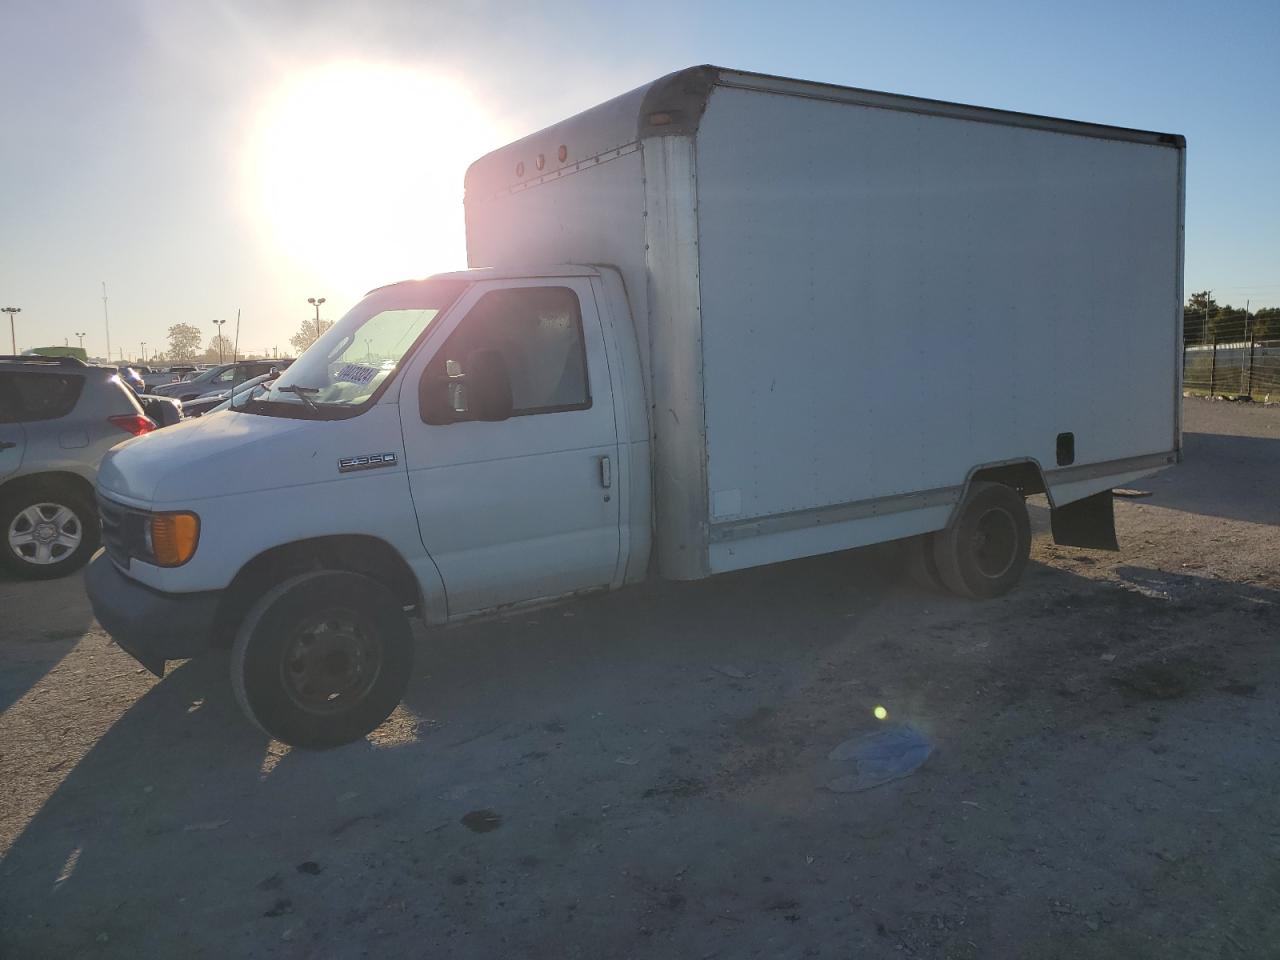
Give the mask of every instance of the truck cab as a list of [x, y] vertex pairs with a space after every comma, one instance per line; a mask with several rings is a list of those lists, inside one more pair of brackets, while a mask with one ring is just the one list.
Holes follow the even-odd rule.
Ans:
[[[159, 675], [166, 660], [194, 655], [213, 643], [232, 644], [242, 706], [267, 732], [293, 742], [321, 745], [344, 741], [373, 714], [361, 713], [357, 723], [338, 706], [347, 701], [372, 698], [389, 713], [399, 699], [408, 674], [387, 667], [402, 630], [378, 628], [410, 607], [433, 625], [578, 593], [615, 588], [645, 575], [649, 546], [649, 441], [637, 347], [622, 279], [607, 267], [567, 266], [533, 271], [471, 270], [374, 289], [262, 394], [153, 438], [153, 445], [126, 444], [104, 463], [98, 484], [106, 549], [93, 563], [86, 579], [98, 618], [124, 648]], [[284, 645], [272, 659], [284, 669], [254, 670], [255, 633], [264, 631]]]

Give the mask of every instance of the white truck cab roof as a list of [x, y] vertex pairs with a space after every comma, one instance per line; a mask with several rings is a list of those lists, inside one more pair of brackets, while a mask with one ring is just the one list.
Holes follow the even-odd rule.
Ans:
[[487, 280], [497, 280], [531, 278], [570, 277], [595, 277], [600, 275], [599, 268], [591, 265], [571, 264], [559, 264], [555, 265], [540, 265], [472, 268], [436, 274], [427, 277], [408, 279], [370, 289], [366, 295], [381, 290], [385, 290], [405, 285], [440, 279], [476, 282]]

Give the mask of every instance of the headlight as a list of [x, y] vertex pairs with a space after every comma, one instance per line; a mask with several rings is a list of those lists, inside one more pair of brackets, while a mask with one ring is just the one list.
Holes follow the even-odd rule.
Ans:
[[188, 511], [152, 512], [120, 504], [100, 496], [99, 507], [102, 524], [103, 543], [113, 560], [126, 569], [132, 559], [164, 567], [175, 567], [187, 563], [195, 553], [199, 539], [200, 523], [198, 516]]
[[161, 567], [178, 567], [189, 561], [194, 554], [198, 543], [200, 527], [198, 515], [187, 512], [150, 513], [149, 522], [144, 523], [145, 544], [150, 557], [143, 558]]

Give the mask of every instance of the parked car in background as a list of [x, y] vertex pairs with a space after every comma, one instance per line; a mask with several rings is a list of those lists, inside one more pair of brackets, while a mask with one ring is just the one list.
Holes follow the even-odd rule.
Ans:
[[272, 368], [282, 372], [291, 363], [291, 359], [278, 360], [249, 360], [223, 364], [211, 368], [189, 379], [156, 387], [152, 392], [156, 395], [174, 397], [185, 402], [207, 394], [229, 390], [250, 379], [269, 373]]
[[178, 378], [160, 369], [139, 363], [122, 363], [113, 365], [118, 374], [127, 381], [131, 381], [134, 377], [138, 378], [138, 382], [144, 385], [143, 393], [159, 385], [171, 382]]
[[256, 390], [262, 390], [279, 376], [277, 372], [268, 372], [245, 382], [233, 389], [208, 394], [181, 404], [184, 417], [189, 418], [199, 417], [225, 405], [238, 404], [249, 397]]
[[130, 366], [118, 366], [117, 373], [123, 383], [134, 391], [134, 393], [139, 395], [146, 392], [146, 385], [141, 372], [137, 368]]
[[137, 397], [145, 413], [160, 427], [172, 426], [184, 419], [184, 407], [183, 402], [175, 398], [144, 394]]
[[139, 374], [136, 368], [129, 366], [118, 367], [120, 378], [124, 384], [133, 390], [143, 408], [145, 414], [151, 418], [160, 427], [171, 426], [183, 419], [182, 402], [176, 398], [157, 396], [149, 393], [145, 379]]
[[27, 579], [50, 579], [79, 569], [98, 547], [99, 535], [94, 489], [99, 463], [107, 450], [118, 442], [156, 430], [156, 423], [146, 416], [132, 390], [124, 385], [114, 368], [90, 366], [76, 358], [62, 357], [0, 357], [0, 567]]
[[[127, 366], [140, 375], [145, 384], [147, 392], [153, 391], [157, 387], [177, 382], [187, 376], [198, 372], [194, 365], [183, 364], [161, 368], [132, 364]], [[122, 371], [126, 368], [122, 366], [118, 368]]]
[[170, 383], [175, 382], [181, 378], [181, 374], [173, 373], [167, 370], [153, 370], [152, 372], [141, 374], [148, 392], [149, 391], [159, 386]]

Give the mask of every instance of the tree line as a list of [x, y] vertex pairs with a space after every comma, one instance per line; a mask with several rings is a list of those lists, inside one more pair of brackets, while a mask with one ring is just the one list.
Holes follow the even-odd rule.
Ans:
[[[166, 350], [156, 352], [147, 360], [174, 364], [199, 362], [204, 363], [230, 362], [235, 354], [235, 345], [231, 339], [219, 333], [206, 342], [200, 328], [188, 323], [178, 323], [169, 327], [166, 334], [168, 345]], [[321, 334], [333, 326], [333, 321], [310, 319], [302, 322], [298, 332], [289, 341], [295, 356], [307, 348]], [[255, 351], [240, 351], [238, 356], [243, 359], [253, 359], [259, 357]]]
[[1188, 345], [1255, 340], [1280, 340], [1280, 308], [1271, 307], [1250, 311], [1227, 304], [1221, 306], [1212, 298], [1210, 290], [1191, 294], [1184, 308], [1184, 343]]

